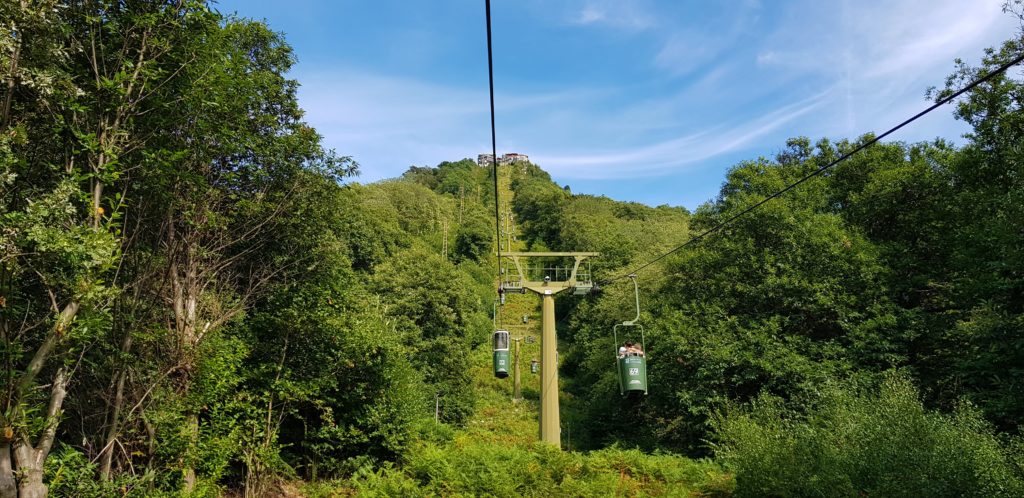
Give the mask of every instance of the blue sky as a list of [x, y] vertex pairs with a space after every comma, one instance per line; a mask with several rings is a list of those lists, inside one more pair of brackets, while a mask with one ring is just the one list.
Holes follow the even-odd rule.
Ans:
[[[1015, 18], [1001, 12], [1002, 0], [736, 0], [731, 2], [628, 0], [492, 0], [498, 152], [522, 152], [575, 192], [606, 195], [615, 199], [693, 207], [714, 197], [728, 168], [741, 160], [773, 155], [793, 136], [853, 138], [870, 131], [883, 131], [926, 106], [926, 88], [942, 84], [957, 57], [976, 64], [984, 47], [996, 45], [1020, 31]], [[221, 0], [219, 11], [267, 21], [274, 30], [284, 32], [299, 59], [291, 74], [302, 84], [299, 95], [309, 121], [338, 153], [352, 156], [360, 163], [362, 183], [397, 176], [411, 165], [432, 165], [490, 151], [484, 0], [288, 0]], [[893, 138], [899, 140], [958, 139], [966, 130], [946, 109], [939, 109]]]

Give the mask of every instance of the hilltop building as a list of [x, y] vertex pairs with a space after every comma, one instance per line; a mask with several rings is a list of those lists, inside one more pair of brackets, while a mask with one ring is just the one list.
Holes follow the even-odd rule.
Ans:
[[512, 153], [508, 153], [503, 155], [501, 159], [501, 164], [509, 164], [519, 162], [529, 162], [529, 158], [526, 154]]
[[[520, 162], [529, 162], [529, 158], [527, 154], [511, 153], [507, 153], [498, 158], [497, 163], [500, 165], [505, 165]], [[492, 163], [493, 155], [489, 153], [478, 154], [478, 165], [483, 166], [490, 166]]]

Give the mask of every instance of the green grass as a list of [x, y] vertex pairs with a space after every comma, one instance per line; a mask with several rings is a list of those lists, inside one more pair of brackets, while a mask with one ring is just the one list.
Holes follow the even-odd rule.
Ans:
[[638, 451], [610, 448], [588, 453], [564, 452], [542, 443], [527, 445], [507, 445], [471, 439], [458, 439], [451, 444], [422, 443], [413, 448], [401, 469], [390, 467], [360, 473], [337, 488], [319, 496], [333, 496], [338, 488], [359, 496], [490, 496], [499, 497], [640, 496], [664, 497], [728, 496], [732, 490], [732, 480], [716, 465], [706, 461], [695, 461], [672, 455], [647, 455]]

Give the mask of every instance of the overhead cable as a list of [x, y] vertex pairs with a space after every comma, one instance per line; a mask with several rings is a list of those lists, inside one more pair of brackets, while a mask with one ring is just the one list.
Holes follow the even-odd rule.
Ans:
[[499, 188], [497, 162], [494, 92], [493, 59], [491, 21], [491, 15], [490, 0], [485, 0], [488, 66], [490, 107], [490, 119], [492, 150], [492, 171], [494, 178], [494, 200], [496, 243], [495, 247], [497, 252], [498, 278], [501, 279], [501, 224], [499, 210]]

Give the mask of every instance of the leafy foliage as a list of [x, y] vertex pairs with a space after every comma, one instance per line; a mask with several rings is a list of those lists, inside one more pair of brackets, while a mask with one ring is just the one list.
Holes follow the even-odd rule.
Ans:
[[928, 412], [919, 401], [916, 390], [908, 379], [894, 375], [887, 378], [876, 390], [832, 384], [812, 399], [797, 399], [790, 402], [809, 407], [803, 416], [792, 412], [780, 398], [761, 396], [748, 409], [730, 414], [719, 421], [717, 453], [736, 476], [737, 496], [983, 496], [1018, 496], [1024, 492], [1024, 473], [1014, 464], [1012, 452], [992, 433], [992, 428], [972, 405], [961, 405], [950, 415]]
[[401, 470], [390, 466], [357, 472], [348, 484], [359, 496], [421, 496], [458, 495], [511, 497], [516, 496], [540, 497], [545, 496], [730, 496], [733, 482], [710, 462], [692, 461], [668, 454], [646, 455], [638, 451], [610, 448], [584, 455], [577, 453], [565, 453], [541, 443], [526, 447], [504, 447], [491, 444], [476, 443], [461, 448], [439, 447], [432, 444], [418, 445], [411, 450]]

